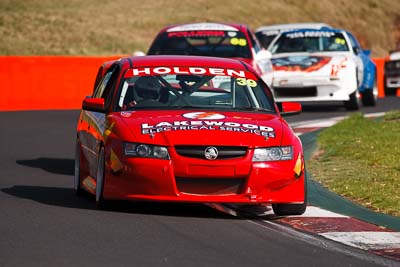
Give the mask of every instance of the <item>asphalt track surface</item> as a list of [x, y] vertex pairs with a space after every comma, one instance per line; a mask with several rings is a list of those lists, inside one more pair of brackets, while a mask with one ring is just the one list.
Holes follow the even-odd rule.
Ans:
[[[72, 187], [73, 182], [75, 129], [79, 111], [26, 111], [20, 112], [0, 112], [0, 266], [271, 266], [390, 266], [395, 263], [356, 249], [278, 227], [272, 223], [261, 223], [254, 219], [234, 217], [203, 205], [182, 204], [113, 202], [111, 208], [104, 211], [96, 210], [93, 197], [75, 197]], [[349, 114], [341, 107], [314, 106], [305, 108], [304, 114], [286, 118], [291, 122], [338, 116]], [[400, 98], [393, 97], [380, 100], [376, 108], [363, 108], [361, 112], [370, 113], [400, 108]]]

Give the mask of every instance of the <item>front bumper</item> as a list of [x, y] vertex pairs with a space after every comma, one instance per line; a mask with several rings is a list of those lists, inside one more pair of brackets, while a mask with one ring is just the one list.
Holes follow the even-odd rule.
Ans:
[[183, 160], [176, 155], [171, 155], [172, 160], [166, 160], [135, 158], [129, 158], [124, 161], [122, 170], [116, 173], [111, 168], [106, 166], [106, 175], [104, 189], [104, 199], [144, 200], [184, 202], [202, 202], [256, 204], [261, 203], [303, 203], [305, 196], [305, 175], [296, 176], [294, 170], [295, 160], [264, 163], [251, 163], [251, 156], [249, 152], [243, 159], [211, 161], [197, 159]]
[[303, 76], [299, 77], [293, 76], [295, 77], [274, 77], [273, 89], [275, 100], [279, 102], [288, 101], [310, 102], [313, 101], [345, 101], [349, 100], [349, 95], [357, 89], [356, 86], [347, 84], [343, 79], [327, 77], [309, 77]]
[[398, 77], [387, 77], [386, 80], [386, 87], [389, 88], [400, 88], [400, 76]]

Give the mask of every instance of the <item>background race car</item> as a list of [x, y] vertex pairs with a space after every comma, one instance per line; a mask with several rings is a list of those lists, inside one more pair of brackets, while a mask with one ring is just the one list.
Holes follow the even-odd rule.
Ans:
[[189, 55], [208, 56], [239, 59], [251, 65], [258, 73], [263, 78], [266, 83], [270, 84], [272, 80], [272, 66], [270, 58], [271, 54], [260, 47], [257, 39], [252, 31], [246, 25], [240, 24], [212, 23], [195, 23], [193, 24], [185, 24], [169, 26], [161, 30], [153, 42], [147, 54], [150, 55]]
[[385, 73], [385, 94], [389, 95], [396, 94], [396, 90], [400, 88], [400, 51], [392, 51], [385, 61], [385, 67], [384, 65]]
[[376, 66], [369, 57], [370, 51], [362, 50], [359, 44], [352, 34], [343, 30], [323, 28], [325, 29], [306, 29], [284, 32], [274, 39], [268, 48], [273, 55], [272, 59], [274, 71], [273, 78], [273, 89], [277, 101], [293, 101], [310, 102], [343, 101], [345, 106], [349, 110], [355, 110], [359, 108], [359, 99], [361, 98], [363, 105], [372, 106], [376, 104], [377, 97], [376, 76]]

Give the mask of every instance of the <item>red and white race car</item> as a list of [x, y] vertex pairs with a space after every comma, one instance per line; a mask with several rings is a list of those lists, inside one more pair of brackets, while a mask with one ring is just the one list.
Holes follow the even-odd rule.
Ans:
[[75, 163], [75, 189], [77, 193], [85, 190], [95, 195], [98, 207], [108, 199], [257, 204], [271, 203], [277, 215], [302, 214], [306, 208], [306, 184], [303, 152], [301, 142], [281, 115], [301, 112], [301, 105], [296, 103], [280, 103], [280, 112], [272, 96], [270, 89], [251, 66], [238, 60], [207, 57], [183, 56], [146, 56], [125, 58], [104, 64], [100, 67], [95, 89], [92, 96], [83, 100], [83, 109], [78, 120]]
[[207, 56], [229, 58], [239, 59], [251, 65], [264, 80], [267, 84], [271, 84], [272, 80], [272, 72], [271, 53], [261, 47], [255, 35], [247, 25], [230, 23], [215, 23], [205, 22], [203, 23], [181, 24], [168, 26], [162, 29], [155, 38], [148, 51], [147, 55], [186, 55]]

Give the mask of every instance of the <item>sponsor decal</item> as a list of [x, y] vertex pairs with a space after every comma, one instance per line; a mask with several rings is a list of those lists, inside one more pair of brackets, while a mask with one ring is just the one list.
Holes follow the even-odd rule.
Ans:
[[129, 112], [122, 111], [121, 114], [122, 117], [128, 118], [132, 116], [132, 114], [133, 113]]
[[232, 26], [216, 23], [192, 23], [194, 24], [189, 24], [177, 26], [169, 29], [168, 28], [167, 32], [186, 31], [208, 30], [212, 30], [229, 31], [237, 31], [239, 30]]
[[226, 118], [224, 115], [212, 112], [195, 112], [191, 113], [184, 113], [182, 116], [191, 120], [185, 120], [168, 122], [164, 121], [154, 124], [142, 123], [141, 128], [142, 134], [154, 135], [156, 133], [171, 131], [186, 131], [190, 130], [194, 131], [201, 130], [207, 130], [211, 131], [216, 130], [223, 131], [247, 133], [265, 137], [266, 138], [275, 138], [275, 130], [268, 126], [246, 123], [242, 123], [230, 121], [225, 121], [221, 120]]
[[338, 72], [342, 69], [347, 67], [347, 60], [349, 59], [345, 58], [343, 59], [337, 64], [333, 64], [331, 68], [331, 72], [330, 75], [335, 77], [336, 76], [338, 75]]
[[274, 71], [294, 71], [311, 72], [316, 71], [320, 69], [326, 65], [331, 61], [331, 57], [323, 56], [294, 56], [290, 57], [276, 58], [271, 60], [273, 65]]
[[134, 68], [126, 72], [125, 78], [129, 78], [135, 76], [163, 75], [170, 74], [184, 74], [197, 75], [220, 76], [230, 76], [238, 78], [246, 78], [246, 72], [242, 70], [232, 69], [217, 68], [207, 67], [181, 67], [183, 66], [177, 67], [166, 67], [161, 66], [157, 67], [150, 67]]
[[218, 113], [212, 112], [193, 112], [191, 113], [186, 113], [182, 115], [184, 117], [190, 119], [201, 119], [214, 120], [218, 120], [223, 119], [226, 117], [223, 115]]
[[278, 30], [270, 30], [266, 31], [262, 31], [261, 33], [266, 36], [272, 36], [277, 35], [281, 32]]
[[214, 37], [223, 37], [225, 36], [225, 32], [224, 31], [220, 31], [202, 30], [199, 30], [195, 31], [188, 31], [170, 32], [167, 34], [168, 38], [180, 37], [184, 37], [188, 38], [193, 37], [209, 37], [207, 36]]
[[314, 37], [316, 38], [323, 37], [327, 37], [327, 38], [331, 37], [335, 35], [335, 32], [323, 31], [306, 31], [302, 32], [296, 32], [288, 33], [287, 32], [286, 37], [291, 39], [300, 38]]

